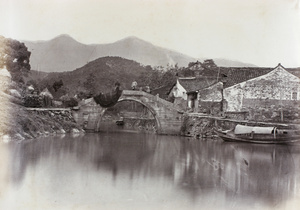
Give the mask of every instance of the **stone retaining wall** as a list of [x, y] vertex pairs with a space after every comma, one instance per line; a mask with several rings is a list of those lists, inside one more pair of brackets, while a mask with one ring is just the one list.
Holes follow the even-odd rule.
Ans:
[[[51, 108], [47, 109], [43, 108], [25, 108], [26, 111], [30, 117], [32, 122], [31, 125], [24, 125], [25, 131], [31, 133], [32, 136], [39, 136], [45, 134], [65, 133], [76, 132], [83, 132], [79, 125], [75, 122], [74, 118], [70, 109], [65, 109]], [[34, 128], [38, 126], [40, 128]]]
[[274, 123], [258, 122], [243, 120], [237, 120], [215, 117], [207, 115], [186, 114], [184, 117], [183, 123], [181, 129], [181, 135], [190, 137], [199, 138], [208, 138], [215, 137], [213, 130], [213, 128], [221, 128], [225, 130], [230, 129], [232, 129], [238, 124], [254, 126], [254, 125], [259, 126], [275, 126], [279, 128], [283, 127], [286, 128], [288, 127], [296, 129], [300, 129], [300, 128], [299, 124], [286, 124]]
[[46, 116], [46, 115], [57, 121], [62, 121], [60, 122], [67, 121], [74, 122], [75, 124], [75, 121], [72, 115], [72, 113], [70, 109], [58, 109], [52, 108], [54, 109], [49, 109], [39, 108], [41, 109], [33, 108], [27, 108], [26, 110], [31, 113], [35, 113], [37, 114]]

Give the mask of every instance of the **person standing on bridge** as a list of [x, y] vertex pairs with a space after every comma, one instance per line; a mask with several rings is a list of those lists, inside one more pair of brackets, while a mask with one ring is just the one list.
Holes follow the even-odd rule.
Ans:
[[115, 84], [115, 91], [119, 91], [120, 87], [121, 86], [119, 82], [117, 81]]
[[132, 90], [136, 90], [137, 89], [137, 85], [138, 85], [136, 81], [135, 81], [133, 82], [132, 82], [131, 86]]
[[148, 86], [145, 87], [145, 92], [146, 92], [150, 94], [151, 92], [150, 87]]

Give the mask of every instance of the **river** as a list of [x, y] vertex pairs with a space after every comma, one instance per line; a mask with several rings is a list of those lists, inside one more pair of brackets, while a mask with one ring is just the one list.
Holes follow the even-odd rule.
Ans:
[[270, 145], [263, 145], [236, 143], [227, 143], [220, 140], [197, 140], [183, 137], [130, 133], [92, 133], [79, 136], [68, 135], [42, 138], [35, 140], [20, 142], [0, 143], [1, 158], [0, 175], [0, 209], [98, 209], [206, 209], [299, 209], [300, 191], [300, 146]]

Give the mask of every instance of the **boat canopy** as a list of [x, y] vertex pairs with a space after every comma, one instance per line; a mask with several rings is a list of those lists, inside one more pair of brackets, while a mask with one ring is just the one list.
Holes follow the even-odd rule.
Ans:
[[255, 132], [253, 133], [264, 134], [272, 134], [272, 131], [276, 128], [274, 127], [261, 127], [253, 126], [255, 127], [250, 126], [238, 125], [236, 125], [234, 132], [236, 134], [245, 134]]

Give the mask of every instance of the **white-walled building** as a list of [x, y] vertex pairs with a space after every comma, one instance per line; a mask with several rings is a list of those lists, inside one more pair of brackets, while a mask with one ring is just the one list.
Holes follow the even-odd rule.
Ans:
[[283, 66], [279, 64], [275, 69], [264, 75], [245, 81], [224, 89], [223, 94], [224, 94], [225, 110], [228, 111], [239, 111], [246, 110], [252, 107], [252, 108], [256, 106], [261, 107], [267, 107], [279, 105], [284, 106], [288, 106], [293, 104], [293, 102], [300, 100], [300, 78], [292, 74], [285, 70]]
[[172, 89], [171, 92], [175, 98], [174, 103], [178, 105], [179, 103], [183, 107], [187, 107], [188, 109], [192, 109], [197, 108], [193, 111], [197, 111], [199, 98], [198, 99], [198, 94], [199, 90], [201, 90], [210, 86], [216, 83], [216, 78], [202, 77], [203, 78], [193, 77], [186, 77], [184, 78], [178, 78], [176, 83]]

